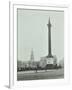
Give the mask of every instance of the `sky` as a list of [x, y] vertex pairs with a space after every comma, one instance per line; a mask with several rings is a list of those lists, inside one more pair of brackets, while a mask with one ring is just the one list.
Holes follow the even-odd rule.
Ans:
[[25, 9], [27, 10], [23, 9], [17, 9], [17, 59], [23, 61], [29, 61], [31, 57], [31, 52], [33, 49], [34, 55], [34, 60], [36, 61], [40, 60], [40, 58], [48, 55], [48, 28], [47, 26], [49, 18], [50, 16], [51, 25], [52, 23], [51, 32], [51, 39], [52, 55], [56, 55], [56, 56], [58, 60], [58, 61], [64, 58], [64, 12], [62, 11], [55, 11], [51, 10], [53, 11], [49, 10], [46, 11], [42, 10], [33, 10]]

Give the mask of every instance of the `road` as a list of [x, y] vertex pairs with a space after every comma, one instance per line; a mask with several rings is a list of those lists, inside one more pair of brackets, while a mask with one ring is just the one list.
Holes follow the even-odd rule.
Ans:
[[40, 71], [35, 72], [37, 71], [30, 71], [26, 72], [26, 71], [21, 72], [17, 72], [17, 79], [18, 81], [27, 80], [32, 80], [45, 79], [53, 79], [64, 78], [64, 69], [60, 69], [56, 70], [50, 70], [44, 71], [46, 70]]

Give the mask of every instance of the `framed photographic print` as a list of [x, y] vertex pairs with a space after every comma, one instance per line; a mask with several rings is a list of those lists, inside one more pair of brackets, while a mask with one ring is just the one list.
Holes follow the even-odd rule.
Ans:
[[23, 3], [18, 3], [10, 2], [10, 19], [10, 28], [9, 26], [10, 32], [10, 87], [17, 86], [27, 86], [46, 85], [59, 85], [63, 84], [68, 83], [69, 79], [69, 66], [68, 47], [68, 6], [64, 6], [60, 5], [61, 6], [49, 5], [26, 5]]

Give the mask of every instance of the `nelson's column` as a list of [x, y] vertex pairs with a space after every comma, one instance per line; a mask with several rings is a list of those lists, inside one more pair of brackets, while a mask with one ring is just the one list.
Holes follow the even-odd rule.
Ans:
[[[57, 60], [56, 56], [54, 56], [52, 55], [51, 44], [51, 26], [50, 17], [47, 25], [48, 27], [48, 55], [44, 57], [42, 57], [40, 63], [41, 61], [41, 63], [43, 67], [45, 61], [46, 63], [45, 67], [46, 66], [49, 68], [53, 68], [53, 66], [57, 64]], [[43, 61], [43, 65], [42, 63]]]
[[47, 25], [48, 27], [48, 56], [46, 57], [54, 57], [52, 56], [51, 47], [51, 24], [50, 19], [49, 17], [49, 21]]

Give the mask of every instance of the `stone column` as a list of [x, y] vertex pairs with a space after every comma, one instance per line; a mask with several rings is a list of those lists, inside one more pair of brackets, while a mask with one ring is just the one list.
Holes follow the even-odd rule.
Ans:
[[49, 17], [49, 21], [47, 25], [48, 27], [48, 57], [52, 57], [51, 48], [51, 26], [50, 19]]

